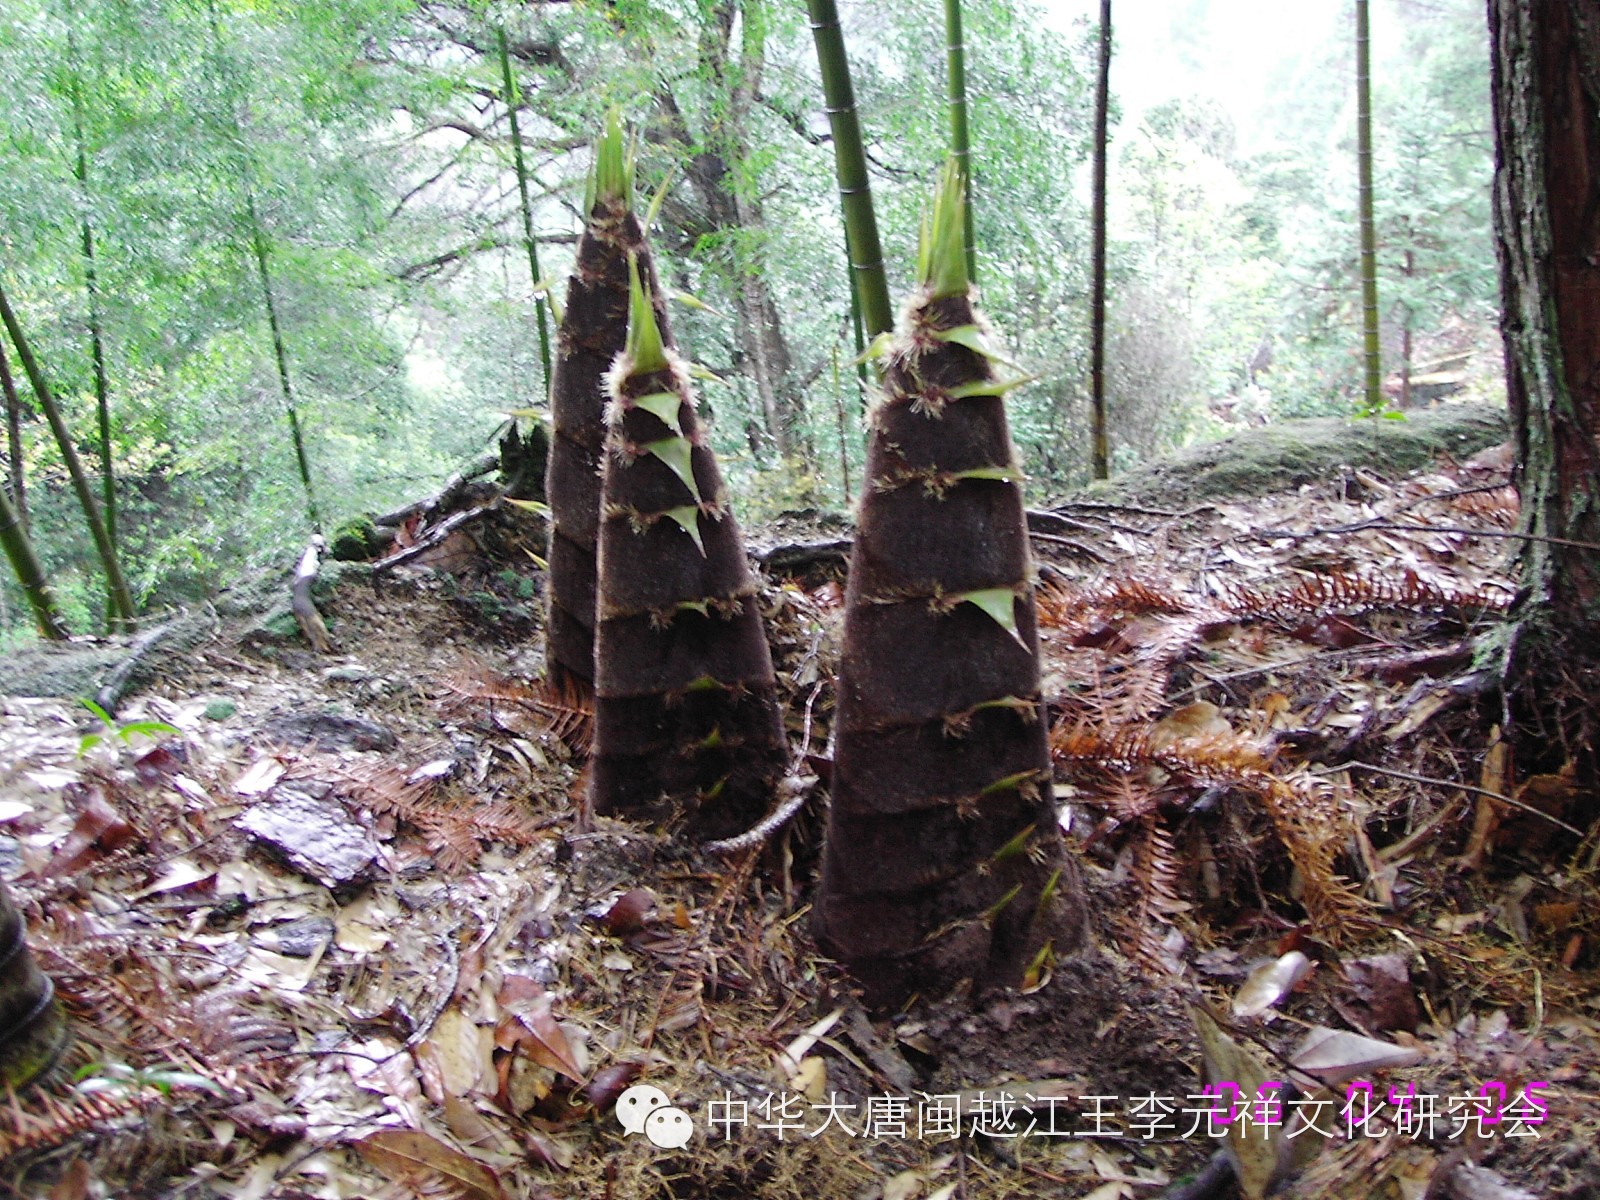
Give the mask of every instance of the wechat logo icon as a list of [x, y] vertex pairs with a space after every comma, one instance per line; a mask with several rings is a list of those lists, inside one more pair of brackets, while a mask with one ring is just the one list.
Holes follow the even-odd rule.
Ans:
[[684, 1110], [671, 1106], [668, 1096], [660, 1089], [646, 1083], [630, 1087], [620, 1095], [614, 1114], [628, 1136], [641, 1133], [655, 1146], [662, 1149], [680, 1149], [688, 1144], [694, 1133], [693, 1119]]

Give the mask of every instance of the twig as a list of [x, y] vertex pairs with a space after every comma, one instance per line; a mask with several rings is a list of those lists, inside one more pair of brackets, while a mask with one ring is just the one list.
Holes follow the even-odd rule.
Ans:
[[1600, 551], [1600, 544], [1521, 532], [1452, 526], [1416, 525], [1400, 523], [1380, 518], [1344, 526], [1323, 527], [1304, 531], [1283, 531], [1261, 530], [1239, 535], [1240, 540], [1303, 540], [1319, 536], [1352, 533], [1370, 530], [1422, 533], [1439, 533], [1529, 541], [1580, 549]]
[[1216, 506], [1212, 504], [1202, 504], [1183, 511], [1179, 511], [1122, 503], [1086, 501], [1066, 501], [1056, 505], [1057, 509], [1075, 509], [1097, 511], [1117, 511], [1177, 519], [1185, 518], [1209, 511], [1214, 511]]
[[1514, 798], [1497, 792], [1461, 782], [1429, 777], [1357, 761], [1352, 761], [1320, 769], [1313, 769], [1312, 773], [1321, 775], [1348, 769], [1359, 769], [1413, 782], [1468, 792], [1484, 796], [1543, 819], [1581, 838], [1586, 836], [1584, 832], [1552, 815]]

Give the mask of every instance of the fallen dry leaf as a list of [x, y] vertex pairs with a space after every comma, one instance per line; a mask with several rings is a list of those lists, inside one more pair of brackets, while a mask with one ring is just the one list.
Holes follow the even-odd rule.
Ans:
[[431, 1178], [442, 1180], [475, 1200], [506, 1200], [506, 1194], [494, 1171], [428, 1134], [410, 1130], [383, 1130], [356, 1141], [353, 1148], [373, 1166], [397, 1183], [414, 1186]]

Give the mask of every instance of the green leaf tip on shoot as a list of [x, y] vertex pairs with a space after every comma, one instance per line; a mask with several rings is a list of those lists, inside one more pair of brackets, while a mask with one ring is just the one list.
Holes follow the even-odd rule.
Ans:
[[636, 256], [629, 255], [630, 316], [626, 341], [626, 351], [631, 362], [631, 373], [644, 374], [665, 369], [668, 365], [661, 333], [655, 314], [651, 297], [641, 280]]
[[697, 506], [702, 501], [693, 469], [692, 454], [692, 443], [686, 438], [680, 436], [665, 439], [645, 444], [642, 448], [668, 466], [690, 491]]
[[957, 597], [958, 601], [970, 603], [990, 617], [1020, 643], [1022, 641], [1016, 620], [1014, 603], [1017, 594], [1009, 588], [978, 589]]
[[955, 159], [949, 159], [941, 172], [935, 190], [932, 210], [924, 219], [918, 254], [918, 280], [928, 289], [931, 300], [966, 294], [969, 288], [965, 243], [965, 216], [966, 198], [965, 183]]
[[604, 128], [595, 146], [594, 159], [589, 182], [588, 210], [592, 212], [595, 205], [602, 202], [616, 202], [626, 209], [632, 206], [633, 170], [619, 112], [614, 108], [608, 112]]

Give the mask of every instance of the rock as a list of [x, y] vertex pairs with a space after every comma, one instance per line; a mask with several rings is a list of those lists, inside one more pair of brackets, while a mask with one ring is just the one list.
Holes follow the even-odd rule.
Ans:
[[267, 797], [237, 818], [234, 824], [266, 845], [295, 869], [331, 888], [349, 884], [363, 874], [376, 857], [377, 847], [369, 831], [351, 816], [329, 786], [307, 781], [280, 783]]
[[294, 714], [272, 718], [261, 725], [261, 732], [268, 737], [286, 744], [326, 751], [344, 749], [360, 751], [386, 751], [394, 749], [397, 744], [396, 736], [391, 730], [375, 722], [334, 712]]

